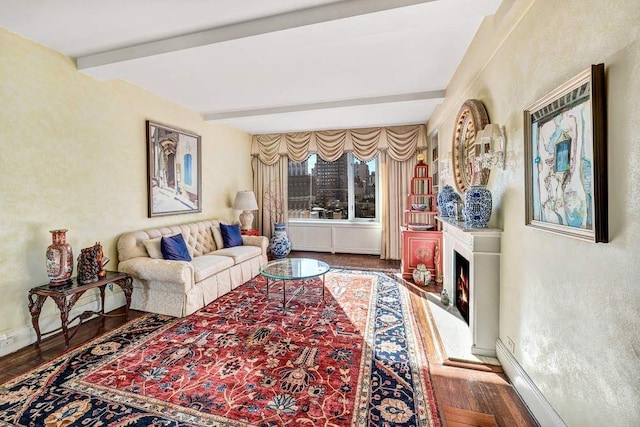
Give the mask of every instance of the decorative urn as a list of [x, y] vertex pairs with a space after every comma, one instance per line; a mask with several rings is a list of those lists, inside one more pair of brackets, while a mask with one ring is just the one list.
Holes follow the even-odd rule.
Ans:
[[46, 254], [46, 269], [50, 284], [65, 284], [71, 278], [73, 270], [73, 256], [72, 247], [66, 241], [66, 237], [67, 229], [58, 229], [49, 231], [52, 235], [52, 244], [47, 247]]
[[427, 286], [431, 279], [431, 273], [424, 264], [418, 264], [416, 268], [412, 272], [413, 278], [415, 284], [421, 286]]
[[463, 213], [465, 220], [465, 228], [486, 228], [492, 213], [492, 193], [483, 185], [472, 185], [465, 194]]
[[272, 255], [274, 259], [281, 259], [286, 257], [290, 253], [291, 249], [291, 243], [289, 238], [287, 234], [286, 225], [285, 223], [274, 223], [274, 232], [270, 240], [269, 250]]
[[461, 201], [461, 198], [450, 185], [445, 185], [442, 190], [438, 193], [437, 200], [438, 205], [441, 217], [449, 217], [453, 215], [453, 209], [452, 204], [450, 208], [450, 203]]

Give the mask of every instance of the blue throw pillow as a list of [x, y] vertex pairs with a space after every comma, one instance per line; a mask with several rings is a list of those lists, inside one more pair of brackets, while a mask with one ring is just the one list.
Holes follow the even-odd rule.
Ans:
[[162, 237], [161, 242], [161, 251], [164, 259], [168, 260], [191, 261], [192, 259], [189, 253], [185, 242], [182, 234], [178, 234], [173, 236], [167, 237]]
[[239, 246], [243, 245], [241, 233], [240, 226], [236, 224], [234, 225], [230, 225], [220, 224], [220, 228], [223, 240], [224, 248]]

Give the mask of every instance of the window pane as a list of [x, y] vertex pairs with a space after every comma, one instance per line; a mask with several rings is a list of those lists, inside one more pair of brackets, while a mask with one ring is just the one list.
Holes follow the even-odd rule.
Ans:
[[[303, 162], [298, 163], [290, 161], [288, 168], [288, 213], [290, 219], [300, 218], [321, 220], [325, 219], [338, 220], [354, 219], [349, 217], [349, 191], [352, 191], [352, 199], [355, 203], [355, 218], [376, 218], [375, 194], [375, 176], [376, 159], [363, 163], [350, 154], [344, 153], [337, 161], [331, 162], [324, 161], [315, 154], [310, 155], [308, 159]], [[354, 178], [349, 182], [350, 175]], [[351, 167], [352, 174], [348, 173]]]
[[304, 161], [299, 163], [289, 161], [288, 166], [288, 215], [290, 219], [295, 218], [310, 218], [311, 209], [315, 203], [313, 175], [315, 171], [316, 155], [314, 154]]
[[348, 219], [348, 171], [347, 154], [345, 153], [337, 160], [333, 162], [327, 162], [318, 157], [317, 159], [315, 180], [317, 188], [316, 206], [312, 207], [312, 215], [316, 215], [313, 210], [316, 210], [319, 218], [330, 219]]
[[354, 182], [353, 189], [354, 187], [355, 218], [362, 219], [376, 219], [376, 158], [372, 159], [367, 162], [364, 162], [354, 157], [354, 172], [353, 176]]

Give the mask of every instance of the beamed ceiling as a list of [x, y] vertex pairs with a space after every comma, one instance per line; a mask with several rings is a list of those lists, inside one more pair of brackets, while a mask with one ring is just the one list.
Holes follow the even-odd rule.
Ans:
[[74, 58], [79, 71], [103, 80], [122, 79], [199, 112], [209, 122], [227, 124], [252, 134], [424, 123], [444, 97], [447, 86], [483, 18], [496, 12], [501, 0], [187, 0], [114, 0], [106, 1], [78, 0], [3, 0], [0, 4], [0, 25]]

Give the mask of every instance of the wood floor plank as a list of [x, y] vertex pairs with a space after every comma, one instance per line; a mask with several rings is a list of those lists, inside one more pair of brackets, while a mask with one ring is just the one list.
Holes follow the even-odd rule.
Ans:
[[443, 410], [448, 426], [454, 425], [484, 427], [497, 427], [498, 423], [493, 415], [457, 408], [449, 406], [445, 406]]

